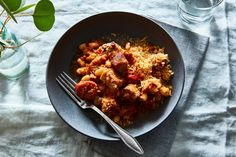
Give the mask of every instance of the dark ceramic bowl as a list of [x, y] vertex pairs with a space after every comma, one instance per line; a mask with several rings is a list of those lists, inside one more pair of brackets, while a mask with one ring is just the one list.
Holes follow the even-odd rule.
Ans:
[[123, 12], [109, 12], [95, 15], [87, 18], [77, 23], [66, 32], [57, 43], [50, 57], [48, 64], [46, 78], [47, 91], [51, 102], [59, 116], [70, 126], [81, 133], [94, 138], [106, 140], [117, 140], [117, 136], [111, 128], [107, 125], [105, 121], [98, 121], [99, 117], [95, 112], [88, 110], [84, 110], [78, 107], [60, 87], [54, 79], [63, 71], [70, 73], [70, 65], [77, 51], [78, 45], [93, 39], [98, 39], [112, 33], [123, 34], [136, 38], [143, 38], [144, 36], [148, 36], [148, 41], [166, 48], [165, 49], [166, 53], [168, 53], [172, 68], [174, 72], [174, 76], [172, 80], [173, 88], [173, 94], [161, 109], [155, 110], [146, 116], [144, 116], [136, 120], [134, 124], [126, 129], [130, 134], [136, 137], [144, 134], [153, 129], [166, 119], [168, 115], [172, 112], [180, 99], [184, 84], [184, 64], [180, 53], [175, 43], [165, 30], [153, 21], [145, 17], [131, 13]]

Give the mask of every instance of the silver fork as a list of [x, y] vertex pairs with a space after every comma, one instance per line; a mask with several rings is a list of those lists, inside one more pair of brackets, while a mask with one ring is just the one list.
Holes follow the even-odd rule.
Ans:
[[83, 109], [92, 109], [95, 111], [104, 118], [107, 122], [114, 130], [119, 136], [121, 139], [128, 147], [134, 151], [139, 154], [144, 154], [144, 152], [141, 146], [135, 138], [133, 137], [126, 131], [114, 122], [99, 109], [94, 105], [93, 104], [89, 104], [84, 101], [79, 97], [77, 96], [75, 92], [74, 87], [76, 83], [73, 79], [68, 76], [65, 72], [62, 72], [56, 79], [56, 80], [59, 84], [66, 92], [75, 102], [75, 103]]

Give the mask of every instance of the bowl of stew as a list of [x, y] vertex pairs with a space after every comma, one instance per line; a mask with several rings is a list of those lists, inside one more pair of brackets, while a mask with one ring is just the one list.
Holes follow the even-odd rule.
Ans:
[[106, 140], [117, 140], [117, 135], [95, 112], [88, 110], [84, 110], [78, 107], [56, 82], [56, 77], [63, 71], [69, 74], [77, 83], [75, 87], [76, 93], [83, 99], [90, 103], [92, 103], [119, 125], [124, 128], [135, 137], [142, 135], [159, 126], [170, 114], [174, 109], [180, 99], [184, 85], [184, 64], [179, 50], [171, 36], [159, 25], [154, 21], [146, 17], [132, 13], [124, 12], [107, 12], [91, 16], [80, 21], [69, 29], [59, 40], [52, 51], [47, 67], [46, 82], [49, 98], [55, 110], [62, 119], [71, 127], [81, 133], [94, 138]]

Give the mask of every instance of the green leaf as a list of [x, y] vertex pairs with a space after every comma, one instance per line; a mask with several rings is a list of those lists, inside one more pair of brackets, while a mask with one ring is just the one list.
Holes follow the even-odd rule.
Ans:
[[14, 16], [8, 7], [3, 0], [0, 0], [0, 4], [3, 8], [13, 20], [17, 23], [17, 22]]
[[52, 2], [49, 0], [40, 0], [37, 4], [35, 8], [35, 10], [33, 16], [35, 26], [41, 31], [47, 31], [51, 29], [55, 21], [55, 9]]
[[17, 10], [21, 7], [22, 1], [23, 0], [3, 0], [8, 7], [11, 12], [13, 12]]
[[13, 13], [13, 14], [17, 14], [22, 12], [34, 6], [35, 6], [35, 4], [32, 4], [25, 6], [21, 8], [20, 8], [14, 12]]

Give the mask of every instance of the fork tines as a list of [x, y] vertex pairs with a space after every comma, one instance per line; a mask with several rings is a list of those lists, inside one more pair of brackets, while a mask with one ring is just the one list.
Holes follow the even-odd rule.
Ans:
[[74, 85], [75, 87], [76, 82], [69, 76], [64, 72], [62, 72], [56, 79], [56, 80], [59, 84], [66, 92], [75, 102], [81, 102], [79, 103], [84, 102], [80, 99], [82, 98], [79, 98], [75, 92]]

